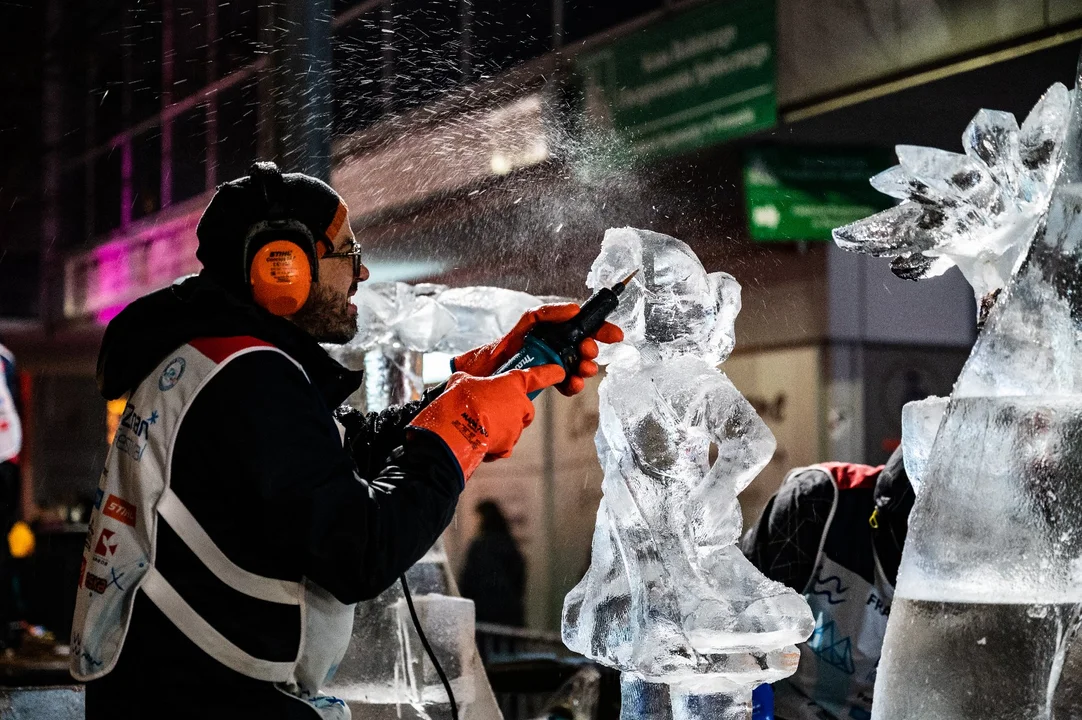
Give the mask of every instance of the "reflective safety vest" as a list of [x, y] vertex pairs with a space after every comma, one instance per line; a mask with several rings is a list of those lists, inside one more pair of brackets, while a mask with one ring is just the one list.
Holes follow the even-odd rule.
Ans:
[[[872, 554], [874, 562], [874, 584], [829, 557], [824, 550], [831, 529], [843, 534], [856, 523], [867, 524], [871, 511], [861, 516], [839, 517], [839, 493], [844, 490], [828, 466], [793, 469], [786, 480], [793, 474], [816, 470], [828, 476], [834, 488], [834, 503], [820, 541], [814, 572], [804, 594], [816, 620], [813, 636], [799, 646], [801, 656], [797, 670], [790, 678], [775, 684], [775, 716], [780, 720], [870, 720], [875, 678], [894, 591], [882, 569], [873, 544], [869, 539], [867, 551]], [[857, 478], [870, 488], [875, 479], [874, 475]]]
[[[123, 646], [137, 593], [142, 591], [183, 634], [207, 654], [233, 670], [248, 677], [277, 684], [279, 688], [304, 699], [325, 718], [350, 718], [343, 702], [317, 696], [319, 688], [331, 679], [345, 652], [352, 630], [354, 606], [341, 604], [331, 594], [307, 579], [294, 582], [256, 575], [235, 564], [225, 555], [170, 487], [172, 455], [183, 419], [202, 388], [229, 362], [249, 352], [279, 352], [304, 372], [303, 368], [283, 351], [253, 337], [195, 339], [170, 355], [136, 388], [125, 408], [102, 474], [83, 554], [72, 634], [71, 673], [83, 682], [104, 676], [114, 668]], [[249, 655], [198, 614], [184, 597], [185, 587], [175, 587], [154, 566], [158, 523], [165, 522], [202, 564], [228, 588], [264, 602], [298, 606], [300, 643], [293, 661], [277, 662]]]

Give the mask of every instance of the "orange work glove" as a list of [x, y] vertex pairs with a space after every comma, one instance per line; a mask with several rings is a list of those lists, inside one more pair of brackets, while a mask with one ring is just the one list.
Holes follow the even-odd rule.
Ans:
[[[525, 313], [511, 331], [502, 338], [494, 342], [467, 352], [453, 359], [451, 368], [477, 377], [487, 377], [503, 365], [522, 348], [526, 334], [539, 322], [558, 323], [572, 319], [580, 309], [577, 303], [561, 303], [541, 306]], [[556, 387], [560, 392], [569, 396], [581, 392], [585, 385], [585, 380], [598, 374], [598, 366], [594, 360], [598, 355], [597, 339], [608, 344], [623, 341], [623, 333], [615, 324], [605, 322], [593, 337], [585, 338], [579, 345], [580, 364]]]
[[552, 386], [564, 378], [565, 372], [559, 365], [550, 364], [519, 370], [515, 370], [489, 377], [474, 377], [461, 372], [454, 373], [447, 382], [446, 389], [417, 415], [408, 426], [407, 430], [423, 430], [436, 434], [442, 439], [459, 462], [464, 480], [468, 480], [481, 462], [509, 456], [524, 429], [534, 419], [534, 408], [526, 393]]

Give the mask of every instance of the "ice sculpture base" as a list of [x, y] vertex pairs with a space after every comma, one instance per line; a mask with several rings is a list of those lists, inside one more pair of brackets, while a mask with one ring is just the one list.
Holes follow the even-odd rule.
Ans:
[[1082, 648], [1069, 642], [1082, 620], [1082, 604], [1026, 604], [943, 602], [894, 598], [884, 655], [879, 666], [880, 685], [876, 687], [873, 720], [973, 720], [1003, 720], [1067, 718], [1082, 717]]
[[734, 688], [731, 682], [723, 678], [716, 679], [719, 687], [711, 688], [711, 677], [695, 676], [688, 678], [693, 684], [686, 687], [651, 681], [630, 673], [622, 673], [621, 678], [621, 711], [620, 720], [749, 720], [752, 716], [752, 689]]

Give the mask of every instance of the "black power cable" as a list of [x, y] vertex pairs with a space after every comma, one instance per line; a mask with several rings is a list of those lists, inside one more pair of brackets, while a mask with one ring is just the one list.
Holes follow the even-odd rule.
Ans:
[[[413, 623], [416, 629], [424, 649], [432, 662], [445, 689], [449, 700], [452, 720], [458, 720], [458, 711], [456, 701], [449, 681], [442, 667], [429, 643], [420, 623], [404, 573], [400, 578], [402, 588]], [[423, 676], [421, 682], [423, 686]]]

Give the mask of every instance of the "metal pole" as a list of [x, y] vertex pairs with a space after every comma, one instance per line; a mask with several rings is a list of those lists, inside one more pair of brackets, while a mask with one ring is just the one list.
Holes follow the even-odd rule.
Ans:
[[260, 46], [269, 49], [268, 61], [259, 72], [257, 88], [258, 100], [258, 111], [257, 130], [258, 136], [257, 157], [261, 159], [273, 159], [277, 153], [276, 141], [277, 133], [274, 104], [277, 68], [282, 63], [281, 52], [275, 29], [276, 7], [275, 2], [260, 2], [257, 10], [259, 27], [258, 32]]
[[61, 26], [61, 13], [60, 0], [48, 0], [45, 10], [45, 23], [42, 108], [42, 139], [45, 152], [42, 176], [42, 197], [43, 201], [40, 245], [39, 274], [39, 316], [48, 334], [53, 326], [56, 284], [54, 280], [60, 256], [56, 246], [59, 239], [59, 222], [60, 155], [63, 72], [58, 51], [58, 42]]
[[[174, 81], [174, 68], [175, 52], [173, 39], [174, 21], [174, 11], [173, 0], [162, 0], [162, 61], [161, 84], [161, 106], [163, 111], [172, 104], [172, 89]], [[161, 126], [161, 147], [160, 205], [163, 210], [172, 204], [173, 128], [172, 118], [164, 117]]]
[[285, 19], [277, 25], [284, 29], [283, 46], [284, 61], [278, 87], [280, 95], [275, 106], [279, 122], [282, 160], [286, 168], [302, 171], [326, 181], [330, 178], [330, 135], [332, 99], [332, 73], [331, 32], [333, 17], [333, 0], [297, 0], [284, 5]]
[[460, 26], [459, 30], [460, 40], [460, 78], [463, 83], [469, 83], [472, 79], [472, 63], [473, 41], [472, 36], [473, 14], [473, 0], [459, 0], [459, 14]]
[[[218, 124], [217, 120], [218, 102], [218, 94], [214, 94], [207, 98], [205, 106], [205, 133], [206, 145], [205, 168], [205, 185], [208, 190], [217, 185], [218, 155]], [[219, 0], [206, 0], [206, 41], [207, 49], [206, 68], [207, 74], [206, 81], [209, 85], [218, 79], [217, 58], [218, 23], [217, 10]]]
[[392, 40], [394, 36], [394, 15], [393, 0], [385, 0], [381, 13], [381, 28], [382, 56], [383, 64], [382, 68], [381, 87], [382, 103], [384, 111], [388, 113], [393, 111], [394, 101], [394, 91], [395, 63], [394, 48]]
[[[133, 44], [134, 26], [130, 1], [125, 4], [122, 19], [122, 67], [123, 87], [121, 91], [121, 107], [122, 127], [130, 126], [132, 119], [132, 90], [134, 82], [133, 61]], [[132, 218], [133, 192], [133, 137], [129, 135], [121, 146], [121, 172], [120, 227], [125, 228], [130, 225]]]

